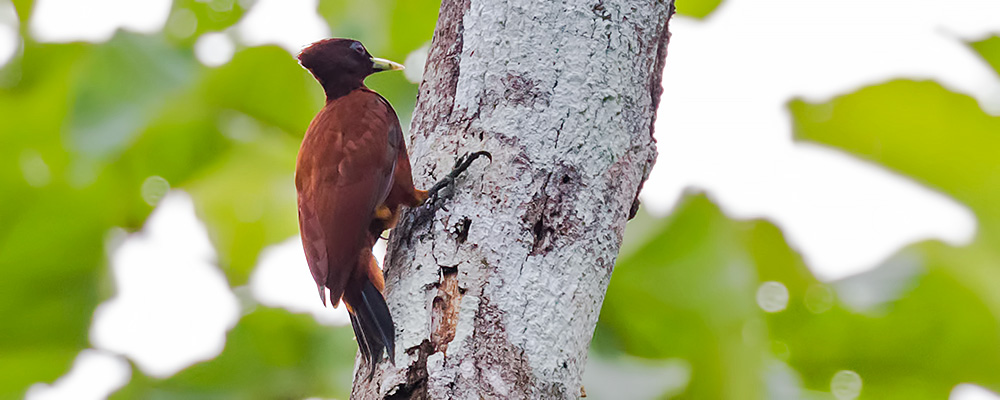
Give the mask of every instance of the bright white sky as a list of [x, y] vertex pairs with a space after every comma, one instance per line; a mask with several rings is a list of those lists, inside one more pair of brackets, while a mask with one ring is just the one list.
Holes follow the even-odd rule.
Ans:
[[[685, 189], [705, 190], [731, 217], [765, 217], [777, 223], [821, 279], [832, 280], [868, 270], [906, 244], [932, 237], [956, 244], [968, 242], [975, 233], [975, 217], [961, 204], [914, 181], [832, 149], [809, 144], [792, 144], [789, 116], [784, 104], [795, 97], [818, 102], [893, 78], [933, 79], [954, 91], [970, 95], [993, 114], [1000, 113], [1000, 79], [962, 41], [1000, 32], [1000, 0], [812, 0], [728, 0], [705, 22], [675, 16], [664, 80], [664, 92], [656, 128], [660, 157], [642, 196], [645, 206], [658, 215], [667, 213]], [[166, 377], [191, 364], [218, 355], [224, 344], [224, 333], [236, 323], [240, 302], [253, 301], [313, 314], [322, 324], [346, 324], [343, 310], [322, 309], [296, 236], [265, 251], [248, 287], [231, 292], [213, 262], [215, 255], [187, 194], [175, 190], [161, 202], [142, 233], [122, 238], [111, 256], [118, 294], [98, 308], [90, 336], [95, 349], [82, 352], [71, 371], [52, 385], [39, 383], [30, 390], [28, 399], [99, 399], [128, 381], [127, 355], [146, 373]], [[42, 41], [105, 41], [118, 29], [152, 33], [164, 28], [170, 0], [38, 0], [28, 31]], [[316, 0], [258, 0], [241, 23], [225, 32], [207, 34], [197, 41], [196, 56], [209, 67], [227, 63], [238, 45], [278, 44], [291, 53], [331, 33], [315, 12]], [[16, 16], [8, 0], [0, 0], [0, 65], [19, 52]], [[950, 400], [996, 400], [1000, 397], [973, 385], [959, 385]], [[179, 18], [167, 28], [172, 33], [194, 32], [189, 20]], [[406, 60], [411, 72], [423, 66], [424, 48]], [[211, 0], [214, 7], [232, 7], [234, 0]]]

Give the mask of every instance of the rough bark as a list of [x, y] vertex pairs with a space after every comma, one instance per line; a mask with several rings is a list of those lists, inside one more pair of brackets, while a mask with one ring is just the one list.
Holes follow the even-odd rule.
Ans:
[[493, 163], [477, 162], [457, 183], [446, 209], [419, 208], [407, 212], [391, 236], [386, 263], [386, 296], [397, 326], [396, 366], [381, 363], [371, 379], [365, 367], [356, 372], [353, 397], [405, 399], [575, 398], [581, 396], [581, 378], [589, 346], [626, 224], [637, 204], [636, 197], [656, 158], [652, 133], [673, 5], [670, 0], [568, 0], [560, 3], [532, 0], [443, 0], [412, 124], [411, 157], [416, 185], [425, 188], [449, 171], [457, 155], [484, 149], [492, 153]]

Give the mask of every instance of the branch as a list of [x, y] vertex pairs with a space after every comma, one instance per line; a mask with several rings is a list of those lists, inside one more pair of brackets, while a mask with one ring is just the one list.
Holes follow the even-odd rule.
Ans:
[[630, 212], [657, 155], [652, 133], [673, 5], [671, 1], [637, 0], [570, 1], [566, 2], [444, 0], [414, 114], [411, 150], [415, 183], [426, 188], [452, 164], [456, 155], [481, 150], [491, 153], [493, 161], [487, 168], [469, 168], [464, 175], [453, 177], [454, 188], [445, 208], [431, 207], [431, 213], [418, 219], [419, 210], [409, 210], [391, 235], [386, 262], [387, 299], [395, 321], [399, 353], [395, 366], [383, 362], [370, 380], [362, 370], [356, 375], [353, 397], [367, 399], [398, 398], [474, 399], [487, 398], [576, 398], [582, 394], [581, 379], [589, 345]]

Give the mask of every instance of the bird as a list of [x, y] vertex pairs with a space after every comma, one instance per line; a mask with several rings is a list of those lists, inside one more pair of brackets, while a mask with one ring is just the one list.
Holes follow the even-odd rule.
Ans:
[[299, 53], [298, 60], [322, 86], [326, 96], [326, 103], [310, 124], [303, 138], [296, 162], [295, 178], [300, 232], [308, 266], [317, 285], [322, 303], [327, 306], [327, 293], [334, 308], [342, 300], [346, 307], [363, 357], [372, 365], [381, 357], [384, 349], [394, 364], [394, 324], [383, 295], [384, 279], [371, 250], [383, 229], [393, 226], [402, 205], [414, 206], [425, 201], [428, 194], [413, 187], [409, 161], [397, 115], [387, 100], [364, 85], [364, 79], [373, 73], [403, 69], [400, 64], [371, 56], [363, 44], [356, 40], [335, 38], [315, 42]]
[[372, 366], [370, 376], [384, 351], [395, 365], [395, 327], [384, 296], [384, 278], [371, 249], [384, 231], [393, 228], [399, 220], [402, 207], [419, 207], [429, 200], [435, 203], [442, 188], [454, 184], [455, 179], [479, 156], [493, 157], [487, 152], [481, 151], [460, 157], [451, 172], [427, 191], [414, 188], [409, 158], [398, 118], [389, 101], [364, 85], [364, 79], [373, 73], [404, 69], [400, 64], [372, 56], [361, 42], [351, 39], [333, 38], [317, 41], [298, 53], [298, 61], [321, 84], [326, 96], [326, 103], [311, 122], [303, 138], [296, 161], [295, 181], [301, 239], [308, 266], [317, 286], [321, 301], [334, 307], [342, 300], [349, 314], [362, 357]]

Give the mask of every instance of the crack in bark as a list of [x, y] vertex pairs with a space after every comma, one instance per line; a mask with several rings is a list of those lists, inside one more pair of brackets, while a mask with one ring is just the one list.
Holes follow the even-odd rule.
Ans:
[[547, 172], [544, 182], [534, 198], [528, 205], [525, 216], [526, 220], [530, 225], [533, 238], [532, 246], [528, 256], [544, 254], [552, 250], [556, 245], [555, 241], [556, 237], [573, 239], [581, 234], [580, 229], [583, 223], [574, 211], [564, 212], [564, 209], [573, 210], [581, 188], [578, 183], [583, 181], [580, 173], [576, 168], [570, 165], [561, 165], [554, 171]]
[[[561, 121], [559, 126], [556, 131], [553, 148], [559, 148], [559, 140], [567, 119], [569, 118], [570, 111], [567, 110], [566, 114]], [[555, 86], [554, 84], [553, 89], [554, 91]]]
[[460, 307], [464, 292], [459, 288], [458, 265], [450, 267], [446, 266], [440, 266], [440, 278], [438, 286], [438, 293], [432, 301], [431, 320], [431, 336], [430, 340], [432, 352], [447, 353], [448, 344], [455, 338]]
[[457, 243], [461, 244], [465, 242], [468, 238], [470, 228], [472, 223], [471, 219], [466, 216], [463, 216], [459, 223], [454, 226], [454, 233], [456, 237], [455, 239]]
[[[531, 225], [531, 231], [533, 238], [531, 249], [524, 261], [532, 255], [540, 254], [546, 251], [544, 245], [548, 236], [551, 242], [551, 234], [555, 232], [550, 226], [546, 225], [545, 220], [549, 199], [547, 191], [548, 184], [552, 177], [553, 173], [547, 172], [539, 192], [536, 192], [535, 197], [528, 205], [528, 209], [525, 216]], [[523, 272], [523, 262], [521, 267]]]
[[417, 359], [409, 365], [406, 371], [406, 378], [405, 382], [394, 386], [384, 398], [388, 400], [420, 400], [428, 398], [427, 387], [426, 383], [429, 376], [427, 368], [427, 358], [433, 351], [430, 341], [426, 339], [417, 346], [406, 349], [406, 353], [412, 356], [416, 355]]

